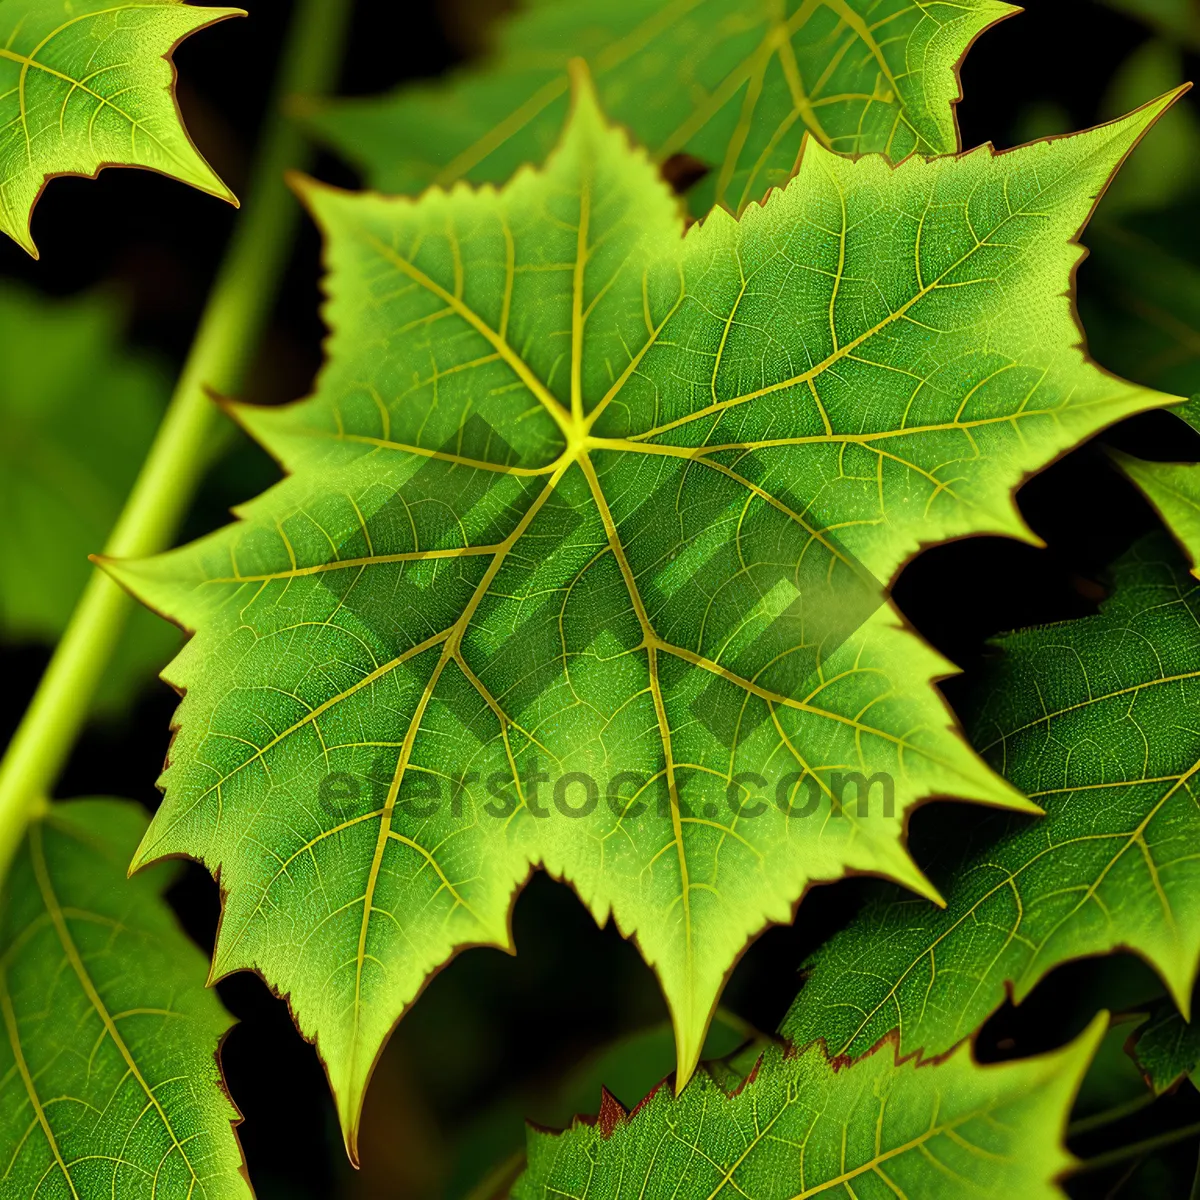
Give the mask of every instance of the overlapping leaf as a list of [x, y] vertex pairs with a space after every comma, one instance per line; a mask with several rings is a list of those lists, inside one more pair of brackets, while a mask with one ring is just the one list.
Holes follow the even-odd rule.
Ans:
[[1, 0], [0, 5], [0, 229], [36, 256], [30, 229], [31, 212], [47, 180], [59, 174], [93, 175], [105, 165], [131, 165], [154, 169], [231, 202], [233, 196], [198, 153], [183, 127], [174, 97], [174, 74], [169, 55], [177, 43], [198, 29], [242, 11], [234, 8], [198, 8], [176, 0]]
[[386, 192], [415, 194], [431, 184], [504, 182], [525, 162], [542, 162], [554, 144], [568, 107], [567, 62], [575, 55], [588, 59], [605, 112], [628, 127], [660, 162], [684, 152], [710, 169], [692, 195], [693, 211], [700, 215], [719, 202], [735, 211], [789, 178], [805, 131], [839, 153], [883, 152], [897, 160], [912, 152], [935, 154], [959, 149], [952, 107], [959, 96], [957, 67], [970, 44], [987, 26], [1018, 10], [998, 0], [969, 0], [932, 4], [909, 0], [581, 0], [529, 0], [501, 27], [498, 46], [485, 68], [462, 73], [448, 84], [406, 88], [383, 98], [339, 101], [312, 114], [311, 125], [366, 171], [370, 184]]
[[298, 1022], [323, 1052], [351, 1147], [370, 1066], [396, 1017], [458, 946], [509, 943], [508, 907], [533, 865], [570, 879], [599, 922], [612, 915], [659, 975], [675, 1022], [681, 1079], [690, 1075], [727, 970], [764, 923], [787, 920], [806, 885], [858, 868], [933, 894], [901, 846], [905, 812], [935, 793], [1028, 808], [967, 750], [931, 681], [951, 668], [907, 630], [869, 582], [890, 579], [921, 544], [981, 531], [1028, 537], [1011, 495], [1021, 478], [1108, 422], [1164, 399], [1100, 373], [1083, 357], [1067, 291], [1077, 232], [1116, 165], [1170, 98], [1087, 134], [998, 156], [988, 148], [960, 158], [845, 161], [810, 140], [793, 183], [736, 221], [722, 210], [688, 232], [651, 163], [604, 123], [584, 87], [563, 144], [544, 172], [522, 171], [506, 189], [432, 191], [418, 202], [306, 189], [329, 244], [331, 356], [314, 398], [284, 410], [237, 410], [292, 477], [242, 510], [241, 524], [153, 561], [111, 566], [131, 590], [198, 633], [168, 674], [185, 691], [163, 804], [138, 858], [189, 852], [219, 871], [227, 895], [215, 970], [256, 968], [289, 997]]
[[0, 1196], [8, 1200], [77, 1200], [113, 1196], [131, 1200], [189, 1196], [196, 1200], [250, 1200], [232, 1124], [239, 1117], [223, 1088], [215, 1052], [231, 1021], [213, 991], [206, 990], [204, 958], [180, 931], [160, 892], [171, 876], [164, 867], [126, 880], [126, 864], [147, 823], [139, 807], [127, 802], [94, 800], [58, 804], [31, 826], [9, 876], [0, 927]]
[[862, 1200], [894, 1200], [896, 1196], [930, 1198], [1046, 1198], [1063, 1196], [1055, 1181], [1074, 1161], [1061, 1144], [1067, 1113], [1105, 1024], [1103, 1017], [1074, 1043], [1055, 1054], [993, 1066], [977, 1066], [965, 1048], [933, 1067], [897, 1062], [890, 1042], [848, 1069], [834, 1070], [818, 1045], [796, 1055], [771, 1047], [742, 1086], [731, 1096], [703, 1069], [677, 1099], [662, 1086], [629, 1115], [608, 1095], [595, 1121], [579, 1121], [561, 1134], [529, 1130], [529, 1168], [514, 1190], [514, 1200], [619, 1200], [705, 1196], [713, 1200], [799, 1200], [819, 1196], [852, 1196]]
[[1147, 959], [1163, 977], [1180, 1008], [1186, 1013], [1200, 954], [1200, 592], [1168, 540], [1162, 536], [1136, 547], [1115, 571], [1116, 590], [1098, 616], [1006, 636], [1002, 657], [987, 677], [986, 700], [970, 726], [985, 757], [1047, 811], [1041, 820], [989, 820], [961, 852], [948, 852], [932, 874], [948, 902], [941, 912], [890, 890], [816, 954], [809, 977], [782, 1029], [800, 1044], [821, 1036], [834, 1054], [860, 1055], [895, 1028], [902, 1053], [940, 1054], [977, 1029], [1011, 989], [1018, 1003], [1050, 969], [1070, 959], [1129, 947]]
[[[91, 570], [87, 557], [103, 546], [151, 440], [169, 395], [168, 375], [151, 360], [121, 351], [119, 306], [110, 295], [51, 301], [25, 289], [10, 286], [0, 289], [0, 428], [0, 529], [0, 638], [9, 643], [36, 640], [52, 644], [61, 634]], [[134, 613], [96, 699], [96, 707], [107, 713], [118, 709], [138, 686], [152, 679], [178, 647], [178, 635], [145, 611]]]
[[[511, 1093], [460, 1129], [453, 1153], [454, 1171], [445, 1192], [452, 1197], [505, 1195], [524, 1169], [527, 1122], [546, 1128], [562, 1127], [594, 1103], [602, 1088], [632, 1104], [650, 1092], [674, 1068], [674, 1031], [665, 1023], [621, 1037], [586, 1059], [550, 1088], [540, 1087]], [[759, 1034], [727, 1011], [717, 1010], [702, 1055], [721, 1062]]]
[[[1122, 454], [1113, 454], [1123, 469], [1144, 492], [1178, 540], [1189, 557], [1194, 574], [1200, 572], [1200, 464], [1147, 462]], [[1195, 430], [1200, 431], [1200, 394], [1172, 411]]]
[[1200, 1074], [1200, 1028], [1186, 1020], [1170, 1001], [1164, 1001], [1153, 1010], [1144, 1024], [1140, 1026], [1130, 1040], [1129, 1049], [1147, 1081], [1156, 1093], [1164, 1093], [1186, 1076], [1196, 1079]]

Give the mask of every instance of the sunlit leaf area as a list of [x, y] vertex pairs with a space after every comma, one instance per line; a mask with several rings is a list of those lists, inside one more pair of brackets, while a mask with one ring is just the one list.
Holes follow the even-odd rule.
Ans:
[[1011, 1200], [1197, 1200], [1200, 1171], [1200, 409], [1200, 12], [1183, 0], [779, 0], [245, 0], [244, 9], [170, 0], [0, 0], [0, 1090], [0, 1200]]

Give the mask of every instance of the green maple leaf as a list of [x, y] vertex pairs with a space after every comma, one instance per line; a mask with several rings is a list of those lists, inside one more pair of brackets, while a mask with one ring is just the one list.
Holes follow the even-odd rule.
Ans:
[[952, 1200], [959, 1197], [1062, 1197], [1054, 1180], [1075, 1161], [1061, 1144], [1068, 1111], [1107, 1021], [1102, 1016], [1075, 1042], [1056, 1053], [1000, 1065], [978, 1066], [964, 1049], [935, 1066], [896, 1061], [890, 1042], [849, 1068], [835, 1069], [816, 1044], [798, 1055], [771, 1047], [732, 1095], [703, 1069], [677, 1098], [661, 1086], [629, 1115], [607, 1094], [597, 1120], [577, 1122], [561, 1134], [529, 1129], [528, 1169], [513, 1191], [514, 1200], [700, 1196], [724, 1200], [753, 1195], [757, 1200], [800, 1200], [820, 1196], [852, 1196], [872, 1200], [902, 1196]]
[[901, 1053], [940, 1054], [979, 1027], [1010, 991], [1019, 1003], [1052, 968], [1068, 960], [1129, 948], [1143, 956], [1162, 976], [1181, 1011], [1187, 1012], [1200, 954], [1200, 863], [1193, 852], [1200, 839], [1196, 776], [1200, 768], [1200, 588], [1164, 536], [1138, 545], [1116, 568], [1114, 593], [1097, 616], [1009, 635], [1001, 640], [1003, 655], [986, 680], [986, 701], [970, 726], [983, 755], [1046, 811], [1044, 819], [987, 821], [966, 847], [948, 852], [931, 874], [948, 901], [940, 913], [889, 890], [816, 954], [810, 976], [783, 1025], [783, 1033], [801, 1044], [820, 1036], [833, 1054], [859, 1055], [898, 1028]]
[[215, 1053], [232, 1022], [213, 991], [206, 989], [204, 956], [185, 937], [161, 895], [172, 873], [161, 867], [127, 880], [125, 866], [147, 823], [142, 810], [129, 801], [89, 800], [54, 805], [31, 825], [9, 875], [0, 925], [0, 1198], [22, 1200], [35, 1195], [69, 1200], [112, 1195], [128, 1200], [166, 1196], [237, 1200], [251, 1198], [232, 1124], [241, 1118], [225, 1093]]
[[908, 631], [869, 579], [889, 580], [922, 544], [982, 531], [1030, 538], [1011, 495], [1019, 480], [1110, 421], [1165, 399], [1099, 372], [1083, 356], [1067, 293], [1077, 233], [1114, 168], [1170, 98], [1096, 131], [999, 155], [986, 148], [960, 158], [846, 161], [809, 140], [795, 180], [737, 221], [722, 210], [689, 231], [651, 162], [604, 122], [585, 86], [561, 147], [544, 171], [523, 170], [506, 189], [432, 191], [418, 202], [304, 188], [328, 241], [330, 358], [314, 398], [283, 410], [236, 409], [244, 424], [286, 465], [291, 478], [241, 510], [242, 523], [158, 559], [109, 568], [150, 605], [198, 633], [167, 674], [185, 693], [162, 806], [137, 859], [186, 852], [219, 869], [227, 894], [214, 971], [256, 968], [289, 997], [300, 1028], [323, 1053], [351, 1150], [369, 1070], [394, 1021], [458, 946], [509, 946], [512, 897], [535, 865], [570, 880], [599, 923], [613, 917], [659, 975], [675, 1022], [680, 1079], [690, 1076], [727, 971], [765, 923], [787, 921], [806, 886], [856, 868], [936, 896], [901, 845], [906, 811], [931, 794], [1030, 808], [968, 751], [932, 681], [952, 668]]
[[[1146, 462], [1118, 452], [1112, 452], [1113, 457], [1129, 477], [1141, 488], [1188, 555], [1194, 574], [1200, 572], [1200, 463], [1158, 463]], [[1200, 393], [1172, 411], [1195, 430], [1200, 431]]]
[[1149, 1085], [1157, 1095], [1168, 1091], [1184, 1077], [1189, 1075], [1200, 1087], [1200, 1029], [1187, 1021], [1170, 1001], [1162, 1001], [1129, 1039], [1128, 1049]]
[[329, 103], [310, 114], [310, 124], [367, 174], [371, 185], [386, 192], [414, 194], [433, 184], [504, 182], [525, 162], [542, 162], [555, 143], [569, 104], [568, 61], [577, 55], [588, 59], [605, 112], [628, 127], [660, 162], [684, 152], [711, 169], [692, 195], [693, 212], [703, 213], [719, 202], [736, 211], [790, 177], [805, 131], [840, 153], [883, 152], [897, 160], [911, 153], [942, 154], [959, 149], [953, 107], [959, 96], [957, 69], [971, 43], [992, 24], [1019, 10], [997, 0], [929, 4], [914, 0], [653, 0], [532, 0], [501, 26], [497, 47], [485, 69], [463, 71], [448, 85], [409, 87], [385, 97]]
[[0, 7], [0, 229], [37, 257], [30, 227], [31, 212], [47, 181], [62, 174], [93, 176], [105, 165], [129, 165], [153, 169], [236, 204], [233, 196], [202, 158], [184, 130], [174, 96], [174, 70], [169, 55], [177, 43], [200, 28], [242, 12], [231, 8], [197, 8], [176, 0], [3, 0]]
[[[0, 638], [9, 643], [37, 641], [53, 644], [62, 633], [91, 570], [88, 555], [101, 549], [131, 487], [163, 413], [170, 390], [168, 374], [153, 360], [127, 352], [120, 346], [121, 307], [104, 294], [52, 300], [11, 284], [0, 287], [0, 419], [5, 433], [0, 448], [0, 511], [4, 534], [0, 549]], [[178, 635], [141, 609], [132, 616], [95, 702], [101, 712], [118, 712], [138, 687], [150, 680], [179, 647]]]

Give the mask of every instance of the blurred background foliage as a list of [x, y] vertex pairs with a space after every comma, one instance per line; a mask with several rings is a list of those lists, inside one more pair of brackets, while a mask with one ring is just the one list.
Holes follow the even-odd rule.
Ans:
[[[104, 542], [121, 509], [165, 407], [171, 384], [169, 366], [158, 357], [123, 345], [126, 304], [121, 296], [101, 289], [54, 301], [16, 283], [0, 280], [0, 418], [5, 433], [0, 449], [0, 526], [3, 531], [3, 569], [0, 573], [0, 630], [7, 644], [53, 644], [63, 631], [89, 572], [88, 555]], [[140, 612], [130, 622], [96, 699], [97, 715], [111, 717], [120, 713], [178, 646], [178, 636], [152, 613]]]
[[[664, 1005], [650, 972], [614, 929], [598, 930], [567, 887], [539, 874], [523, 894], [512, 917], [519, 958], [484, 949], [461, 957], [433, 980], [383, 1053], [366, 1105], [360, 1173], [348, 1168], [321, 1068], [313, 1051], [295, 1036], [285, 1004], [252, 975], [233, 976], [218, 987], [239, 1020], [222, 1052], [231, 1089], [246, 1118], [241, 1137], [261, 1200], [489, 1197], [510, 1178], [523, 1141], [523, 1116], [552, 1126], [598, 1104], [601, 1081], [630, 1107], [674, 1065]], [[134, 473], [193, 331], [234, 214], [216, 202], [146, 173], [108, 171], [97, 183], [61, 179], [48, 192], [35, 217], [45, 256], [34, 265], [12, 244], [0, 246], [0, 663], [6, 683], [0, 705], [5, 733], [14, 727]], [[997, 631], [1095, 612], [1108, 563], [1158, 522], [1138, 493], [1111, 469], [1102, 442], [1152, 459], [1197, 461], [1200, 439], [1167, 413], [1132, 421], [1066, 458], [1020, 490], [1021, 508], [1047, 548], [977, 538], [929, 551], [904, 572], [895, 599], [918, 630], [965, 669], [944, 688], [959, 703]], [[1181, 0], [1028, 0], [1028, 11], [984, 35], [963, 66], [963, 146], [992, 141], [999, 148], [1096, 124], [1200, 74], [1200, 3]], [[1200, 107], [1193, 92], [1149, 135], [1101, 206], [1084, 242], [1093, 253], [1078, 272], [1078, 305], [1095, 359], [1125, 376], [1184, 396], [1200, 390]], [[90, 731], [75, 751], [60, 794], [125, 794], [153, 807], [175, 696], [155, 678], [181, 636], [149, 614], [138, 613], [118, 653]], [[179, 50], [181, 105], [200, 147], [235, 190], [243, 183], [290, 0], [248, 0], [251, 18], [218, 26]], [[359, 0], [342, 92], [368, 96], [481, 56], [507, 0]], [[853, 878], [811, 894], [793, 927], [768, 931], [735, 968], [707, 1049], [716, 1056], [781, 1020], [799, 984], [798, 963], [854, 913], [871, 883]], [[1098, 1006], [1144, 1013], [1162, 988], [1137, 959], [1119, 956], [1060, 968], [1020, 1007], [1003, 1009], [981, 1032], [977, 1053], [987, 1060], [1038, 1052], [1080, 1031]], [[304, 395], [320, 362], [319, 243], [306, 225], [246, 399], [275, 404]], [[1154, 1105], [1124, 1046], [1139, 1017], [1113, 1027], [1079, 1099], [1072, 1148], [1091, 1155], [1111, 1142], [1088, 1118], [1119, 1104], [1131, 1107], [1120, 1134], [1129, 1141], [1197, 1118], [1198, 1096], [1187, 1084]], [[260, 491], [279, 475], [273, 463], [229, 426], [212, 448], [212, 469], [183, 534], [189, 538], [223, 524], [230, 506]], [[1195, 1171], [1195, 1146], [1185, 1145], [1071, 1181], [1073, 1196], [1187, 1196]], [[211, 948], [220, 908], [211, 879], [193, 864], [171, 894], [183, 924], [204, 948]], [[917, 857], [979, 818], [961, 805], [918, 812], [911, 831]], [[355, 186], [354, 172], [326, 155], [317, 173], [336, 184]]]

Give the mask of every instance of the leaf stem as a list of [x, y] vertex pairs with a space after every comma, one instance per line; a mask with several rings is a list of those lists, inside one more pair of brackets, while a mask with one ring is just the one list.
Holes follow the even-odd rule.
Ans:
[[1077, 1120], [1070, 1124], [1067, 1131], [1068, 1137], [1079, 1136], [1122, 1120], [1143, 1110], [1154, 1103], [1159, 1097], [1148, 1091], [1131, 1100], [1102, 1111]]
[[1095, 1156], [1084, 1160], [1074, 1169], [1073, 1174], [1100, 1170], [1149, 1153], [1200, 1134], [1200, 1122], [1176, 1129]]
[[[205, 389], [228, 394], [240, 389], [268, 321], [299, 220], [300, 208], [284, 182], [285, 171], [304, 162], [308, 148], [302, 133], [282, 114], [283, 103], [294, 94], [321, 94], [335, 83], [352, 0], [297, 0], [256, 163], [248, 186], [249, 202], [239, 219], [163, 422], [104, 552], [110, 558], [142, 557], [160, 551], [170, 543], [204, 473], [206, 444], [218, 414]], [[103, 572], [95, 570], [0, 766], [0, 880], [5, 874], [30, 819], [45, 809], [55, 782], [87, 716], [92, 698], [134, 602]]]

